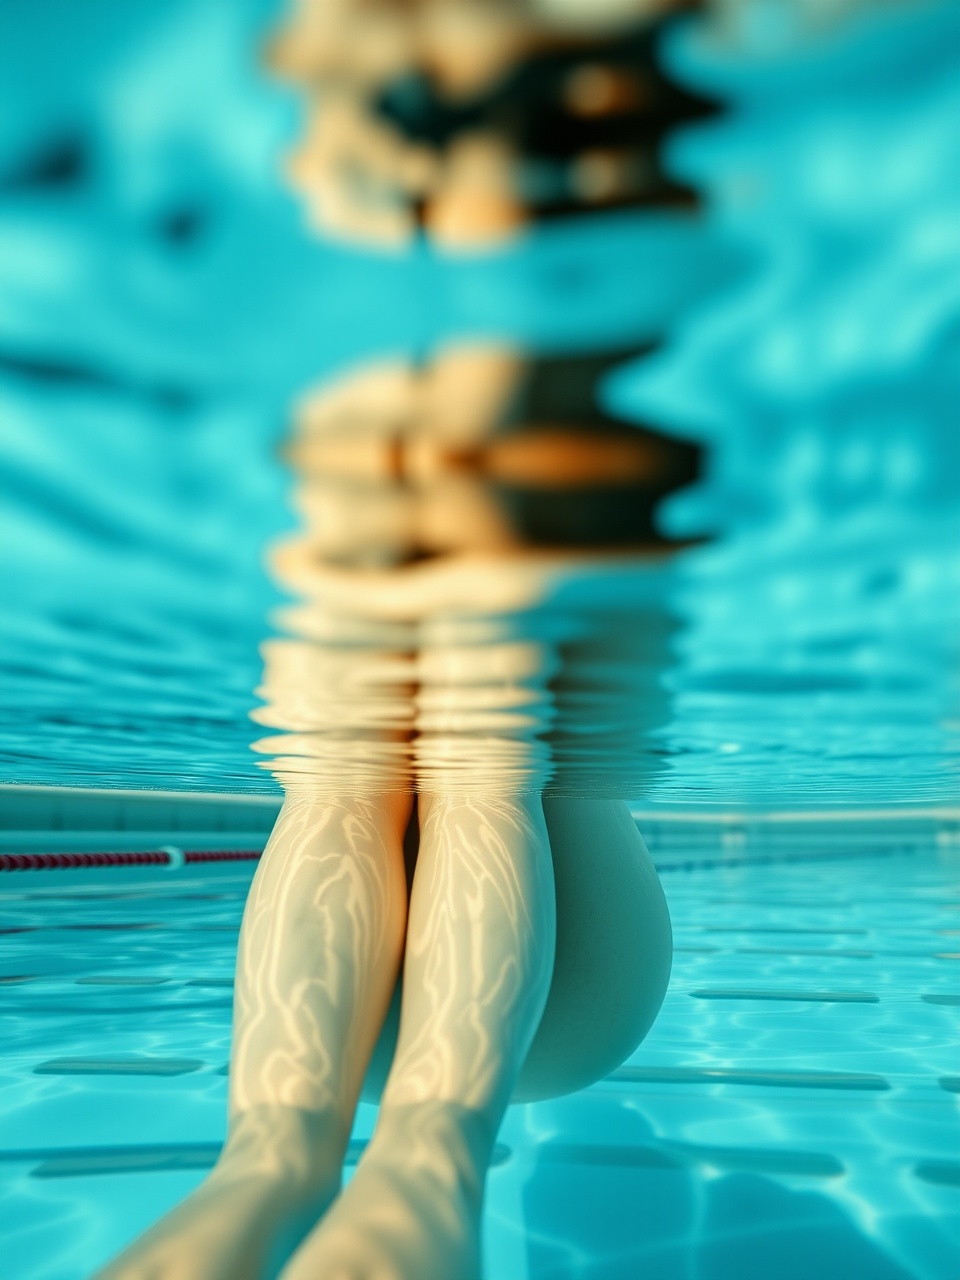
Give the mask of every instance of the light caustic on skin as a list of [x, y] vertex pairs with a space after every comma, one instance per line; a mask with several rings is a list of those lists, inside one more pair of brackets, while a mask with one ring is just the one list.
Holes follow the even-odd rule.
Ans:
[[[242, 1280], [283, 1270], [286, 1280], [322, 1275], [440, 1277], [478, 1275], [481, 1196], [497, 1127], [510, 1098], [546, 1097], [585, 1085], [617, 1066], [649, 1028], [665, 989], [671, 952], [669, 922], [656, 875], [623, 801], [540, 795], [551, 777], [558, 706], [577, 701], [563, 681], [564, 663], [577, 646], [556, 621], [538, 631], [536, 610], [558, 584], [572, 581], [568, 549], [531, 546], [522, 518], [495, 493], [489, 448], [526, 372], [519, 354], [481, 350], [451, 355], [454, 368], [472, 369], [479, 391], [470, 422], [443, 413], [444, 359], [431, 376], [381, 367], [310, 402], [290, 455], [299, 465], [304, 529], [277, 557], [283, 583], [302, 598], [281, 616], [289, 635], [268, 642], [258, 721], [275, 731], [258, 744], [287, 797], [253, 882], [241, 932], [237, 965], [228, 1140], [218, 1165], [204, 1184], [105, 1273], [112, 1280], [149, 1276]], [[422, 519], [450, 479], [473, 486], [487, 517], [448, 537], [442, 522]], [[360, 1093], [382, 1100], [377, 1129], [347, 1190], [337, 1196], [347, 1140]], [[526, 454], [521, 482], [569, 498], [575, 476], [562, 474], [552, 447]], [[349, 537], [304, 495], [318, 479], [351, 495]], [[630, 483], [662, 485], [665, 462], [651, 438]], [[416, 866], [408, 904], [404, 847], [414, 790], [419, 790]], [[375, 513], [399, 489], [406, 504], [405, 520], [385, 524]], [[595, 550], [573, 561], [585, 582], [600, 564]], [[399, 1023], [388, 1011], [403, 961]], [[616, 985], [625, 970], [634, 975], [631, 1000]], [[587, 471], [591, 485], [609, 483], [600, 463]]]
[[538, 798], [512, 797], [490, 802], [433, 795], [424, 801], [420, 851], [409, 911], [399, 1036], [374, 1138], [353, 1182], [291, 1262], [290, 1277], [305, 1277], [341, 1265], [345, 1274], [446, 1276], [479, 1274], [478, 1241], [483, 1182], [500, 1117], [543, 1010], [553, 965], [555, 912], [549, 840]]

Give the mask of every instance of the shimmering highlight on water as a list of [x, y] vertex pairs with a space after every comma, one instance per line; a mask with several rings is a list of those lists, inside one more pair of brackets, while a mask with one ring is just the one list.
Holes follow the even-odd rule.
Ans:
[[[677, 937], [672, 983], [656, 1027], [632, 1059], [603, 1083], [571, 1097], [509, 1110], [488, 1185], [487, 1273], [517, 1280], [571, 1274], [601, 1280], [644, 1274], [659, 1280], [692, 1270], [725, 1277], [855, 1275], [876, 1280], [947, 1280], [957, 1252], [956, 1009], [950, 1007], [958, 959], [942, 951], [958, 874], [957, 851], [924, 843], [883, 857], [862, 852], [856, 823], [832, 838], [834, 856], [813, 863], [752, 842], [738, 860], [704, 855], [675, 836], [657, 853]], [[222, 1141], [234, 949], [249, 869], [196, 867], [160, 877], [155, 870], [8, 873], [1, 884], [3, 925], [22, 930], [6, 942], [2, 1001], [16, 1047], [6, 1058], [8, 1101], [0, 1168], [8, 1206], [0, 1249], [18, 1280], [78, 1280], [190, 1189], [213, 1163]], [[373, 1108], [362, 1106], [347, 1162], [352, 1167], [372, 1127]], [[838, 940], [853, 930], [863, 942], [853, 953]], [[716, 932], [736, 912], [738, 933]], [[837, 1004], [837, 991], [861, 999]], [[723, 1000], [693, 998], [711, 990]]]

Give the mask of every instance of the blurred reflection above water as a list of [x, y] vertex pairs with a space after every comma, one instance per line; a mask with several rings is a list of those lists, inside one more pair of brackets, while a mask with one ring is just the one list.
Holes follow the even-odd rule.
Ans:
[[309, 776], [314, 786], [384, 788], [467, 786], [637, 796], [657, 768], [655, 731], [668, 717], [663, 677], [676, 624], [663, 601], [663, 565], [670, 546], [655, 529], [655, 509], [662, 497], [697, 477], [697, 448], [621, 420], [598, 405], [597, 381], [612, 365], [637, 354], [636, 349], [548, 359], [499, 345], [451, 347], [428, 362], [386, 362], [342, 379], [304, 401], [289, 451], [304, 528], [274, 553], [279, 582], [304, 601], [281, 614], [288, 637], [268, 642], [259, 722], [288, 732], [259, 742], [280, 780]]
[[671, 128], [711, 113], [713, 104], [665, 77], [653, 56], [664, 18], [677, 10], [699, 8], [696, 3], [625, 3], [584, 12], [581, 7], [545, 4], [455, 2], [316, 4], [300, 4], [267, 55], [274, 70], [308, 91], [308, 135], [292, 159], [291, 174], [323, 229], [348, 238], [403, 242], [420, 226], [450, 244], [486, 241], [510, 234], [529, 220], [589, 210], [658, 205], [684, 208], [696, 204], [695, 191], [664, 173], [659, 150]]
[[[0, 11], [0, 237], [3, 664], [11, 677], [0, 710], [0, 750], [7, 779], [21, 783], [274, 790], [248, 758], [250, 690], [259, 678], [263, 616], [276, 598], [257, 570], [262, 545], [288, 524], [287, 478], [275, 461], [279, 406], [321, 372], [381, 352], [433, 350], [447, 335], [486, 334], [550, 350], [659, 334], [664, 345], [603, 381], [604, 404], [700, 441], [709, 460], [698, 483], [678, 489], [658, 510], [659, 528], [680, 539], [712, 534], [710, 546], [675, 559], [670, 595], [685, 622], [671, 684], [670, 766], [642, 796], [666, 804], [951, 803], [956, 793], [958, 580], [957, 154], [959, 10], [950, 0], [868, 3], [864, 0], [722, 0], [658, 28], [655, 77], [725, 104], [723, 114], [672, 129], [661, 162], [670, 179], [705, 193], [703, 211], [638, 210], [554, 224], [493, 255], [347, 253], [304, 234], [275, 174], [293, 128], [285, 89], [251, 79], [265, 14], [246, 0], [196, 6], [132, 0], [121, 23], [107, 1], [39, 0]], [[502, 542], [516, 538], [517, 440], [485, 437], [485, 507]], [[317, 71], [309, 90], [354, 79], [366, 110], [372, 95], [348, 68]], [[426, 550], [422, 528], [382, 564], [406, 564]], [[348, 37], [344, 56], [373, 59], [378, 43]], [[356, 567], [358, 551], [326, 549], [325, 563]], [[598, 39], [599, 0], [575, 40]], [[526, 494], [522, 538], [534, 533]], [[510, 464], [513, 489], [491, 473]], [[478, 488], [461, 467], [459, 494]], [[515, 69], [543, 43], [506, 60]], [[341, 5], [344, 21], [369, 6]], [[392, 503], [411, 504], [409, 481]]]
[[341, 380], [305, 404], [290, 457], [303, 478], [298, 501], [309, 526], [312, 551], [329, 561], [393, 565], [440, 553], [541, 548], [648, 550], [663, 544], [652, 519], [656, 503], [668, 493], [697, 479], [698, 448], [627, 422], [598, 404], [599, 381], [613, 366], [641, 353], [634, 349], [566, 357], [530, 358], [505, 346], [453, 347], [425, 365], [385, 364]]

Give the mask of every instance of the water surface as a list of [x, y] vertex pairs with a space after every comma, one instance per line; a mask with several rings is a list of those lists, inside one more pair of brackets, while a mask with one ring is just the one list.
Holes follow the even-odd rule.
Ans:
[[298, 481], [281, 458], [296, 399], [350, 369], [435, 358], [454, 342], [497, 343], [540, 357], [633, 348], [595, 387], [608, 412], [698, 448], [701, 474], [653, 506], [654, 533], [661, 542], [700, 543], [617, 585], [622, 635], [638, 634], [654, 610], [662, 653], [640, 679], [652, 705], [641, 742], [620, 753], [624, 789], [653, 803], [867, 804], [948, 801], [955, 791], [958, 497], [957, 404], [957, 11], [948, 2], [882, 7], [804, 38], [786, 20], [748, 23], [724, 42], [696, 21], [676, 27], [660, 44], [664, 72], [725, 109], [675, 131], [663, 150], [669, 172], [702, 194], [701, 211], [640, 210], [548, 225], [500, 251], [457, 258], [421, 247], [398, 256], [339, 248], [313, 237], [277, 177], [279, 158], [299, 129], [297, 100], [259, 74], [251, 51], [276, 16], [262, 5], [128, 5], [121, 23], [104, 5], [79, 19], [69, 4], [51, 0], [4, 14], [0, 155], [0, 385], [5, 480], [3, 642], [9, 680], [0, 707], [4, 777], [14, 781], [244, 791], [274, 786], [250, 751], [263, 639], [282, 628], [270, 611], [285, 595], [263, 567], [267, 546], [304, 526], [293, 506]]

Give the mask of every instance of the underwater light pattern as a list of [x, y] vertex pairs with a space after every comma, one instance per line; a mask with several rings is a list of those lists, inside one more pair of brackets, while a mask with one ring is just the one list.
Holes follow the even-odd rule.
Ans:
[[124, 6], [41, 0], [0, 13], [0, 662], [4, 832], [0, 841], [0, 1001], [8, 1021], [0, 1174], [13, 1213], [0, 1226], [0, 1251], [22, 1280], [199, 1280], [308, 1280], [331, 1273], [436, 1280], [761, 1279], [947, 1280], [957, 1264], [957, 637], [960, 633], [960, 154], [960, 10], [943, 0], [289, 0], [136, 0]]
[[[831, 856], [810, 861], [816, 849], [798, 839], [792, 865], [763, 839], [744, 848], [736, 865], [681, 845], [657, 858], [675, 929], [672, 983], [656, 1025], [636, 1054], [606, 1081], [566, 1098], [511, 1108], [499, 1133], [488, 1180], [484, 1246], [488, 1276], [519, 1280], [576, 1275], [592, 1280], [668, 1279], [692, 1269], [720, 1280], [775, 1274], [805, 1280], [815, 1271], [880, 1280], [946, 1280], [955, 1271], [960, 1164], [957, 1159], [957, 855], [922, 838], [878, 859], [860, 824], [847, 822], [830, 839]], [[198, 1184], [222, 1147], [236, 937], [250, 872], [224, 864], [197, 866], [173, 877], [156, 869], [19, 873], [3, 886], [3, 926], [19, 929], [6, 951], [0, 998], [19, 1047], [7, 1055], [4, 1088], [9, 1099], [0, 1162], [5, 1201], [0, 1248], [17, 1280], [81, 1280]], [[375, 1108], [362, 1103], [346, 1159], [349, 1178], [374, 1126]]]
[[[4, 128], [0, 142], [0, 374], [4, 476], [3, 648], [9, 681], [0, 708], [6, 775], [10, 781], [258, 791], [273, 785], [249, 750], [268, 614], [290, 590], [264, 571], [265, 549], [297, 530], [297, 479], [282, 456], [292, 401], [331, 377], [475, 343], [503, 344], [542, 362], [575, 351], [622, 352], [589, 390], [593, 409], [697, 453], [700, 462], [647, 502], [647, 536], [678, 549], [652, 567], [616, 570], [626, 654], [643, 615], [660, 614], [661, 654], [644, 660], [645, 726], [612, 735], [618, 792], [662, 802], [808, 803], [902, 802], [945, 801], [956, 793], [958, 581], [957, 330], [957, 14], [949, 3], [865, 6], [817, 25], [803, 6], [730, 6], [714, 18], [692, 15], [661, 31], [653, 43], [660, 82], [675, 86], [676, 118], [657, 143], [659, 172], [689, 195], [671, 205], [649, 188], [575, 223], [532, 204], [534, 224], [460, 257], [420, 242], [403, 255], [316, 238], [276, 175], [304, 127], [302, 99], [257, 69], [253, 49], [267, 49], [278, 15], [259, 5], [127, 5], [122, 23], [104, 6], [79, 19], [70, 6], [49, 1], [4, 14]], [[606, 609], [609, 568], [534, 627], [561, 632], [582, 609]], [[542, 769], [589, 768], [573, 738], [542, 723]], [[567, 708], [582, 700], [581, 723], [604, 712], [578, 686], [568, 672]], [[43, 47], [44, 74], [30, 75], [25, 49]], [[550, 663], [539, 675], [557, 719]], [[495, 467], [530, 465], [501, 451]]]

